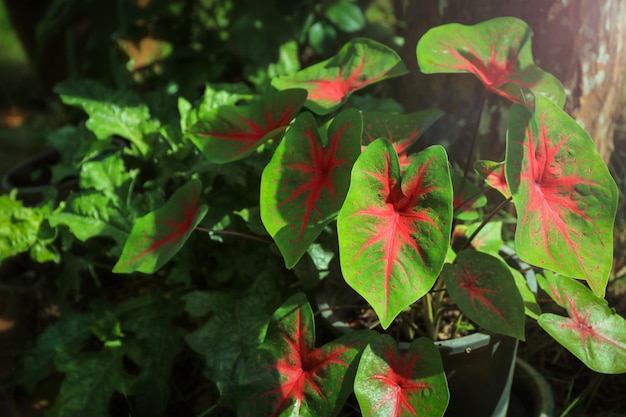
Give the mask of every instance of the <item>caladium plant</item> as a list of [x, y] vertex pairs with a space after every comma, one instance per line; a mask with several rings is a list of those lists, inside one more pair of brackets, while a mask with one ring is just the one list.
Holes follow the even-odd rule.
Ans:
[[[186, 252], [196, 230], [234, 235], [244, 235], [228, 226], [243, 220], [256, 235], [245, 235], [284, 259], [287, 269], [313, 269], [314, 281], [329, 276], [342, 280], [365, 300], [377, 317], [383, 337], [363, 329], [316, 345], [314, 312], [299, 287], [312, 288], [311, 282], [285, 285], [279, 297], [283, 303], [268, 321], [238, 303], [254, 298], [254, 291], [206, 293], [207, 307], [188, 304], [187, 311], [195, 317], [211, 314], [207, 327], [221, 326], [226, 317], [236, 317], [238, 347], [227, 363], [214, 359], [207, 374], [241, 416], [336, 416], [353, 391], [364, 416], [441, 416], [454, 396], [448, 396], [445, 369], [433, 339], [414, 337], [403, 351], [390, 335], [402, 334], [395, 326], [410, 325], [411, 334], [437, 336], [444, 309], [453, 304], [464, 327], [524, 340], [524, 314], [537, 320], [544, 329], [590, 368], [605, 373], [626, 372], [626, 321], [609, 308], [603, 298], [611, 271], [612, 236], [618, 193], [614, 182], [587, 134], [562, 108], [566, 96], [561, 82], [533, 62], [531, 46], [532, 30], [520, 19], [505, 17], [470, 26], [451, 24], [431, 29], [420, 39], [416, 51], [419, 67], [424, 73], [473, 72], [486, 90], [512, 102], [503, 161], [478, 161], [475, 172], [459, 172], [442, 145], [425, 146], [419, 139], [444, 112], [433, 108], [406, 114], [360, 110], [351, 99], [369, 86], [408, 72], [395, 50], [369, 39], [354, 38], [330, 58], [303, 69], [275, 77], [270, 84], [278, 91], [255, 93], [242, 85], [207, 86], [206, 102], [195, 106], [180, 98], [180, 131], [152, 120], [147, 106], [117, 106], [133, 113], [133, 119], [121, 118], [117, 127], [92, 131], [99, 141], [82, 163], [80, 185], [92, 191], [86, 204], [78, 195], [56, 209], [36, 209], [37, 223], [69, 232], [82, 242], [98, 237], [116, 241], [114, 274], [164, 274], [184, 287], [198, 277], [185, 276], [186, 259], [203, 259], [197, 242]], [[514, 241], [508, 243], [525, 263], [547, 270], [541, 282], [566, 315], [542, 314], [521, 274], [501, 259], [504, 207], [513, 205], [517, 218]], [[82, 106], [90, 117], [89, 128], [105, 117], [91, 100], [105, 93], [73, 95], [67, 85], [62, 90], [66, 103]], [[242, 279], [235, 264], [211, 275], [219, 287]], [[125, 165], [121, 155], [132, 155], [131, 162], [153, 158], [146, 173]], [[204, 331], [186, 339], [194, 350], [201, 351], [209, 336]], [[279, 305], [271, 294], [256, 298], [262, 308]], [[108, 146], [113, 133], [127, 140], [122, 150]], [[169, 179], [163, 160], [184, 167]], [[33, 231], [23, 250], [32, 250], [40, 236]], [[100, 210], [110, 207], [117, 214], [111, 222]], [[173, 144], [164, 152], [153, 148], [162, 143]], [[149, 197], [138, 198], [141, 189], [154, 191]], [[484, 194], [492, 188], [500, 192], [488, 198]], [[237, 263], [245, 264], [246, 256], [239, 253]], [[11, 216], [24, 217], [14, 208]]]

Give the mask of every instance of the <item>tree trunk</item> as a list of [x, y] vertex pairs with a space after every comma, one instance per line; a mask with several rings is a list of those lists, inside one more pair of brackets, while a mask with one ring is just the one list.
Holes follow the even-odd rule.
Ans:
[[[473, 136], [473, 126], [480, 114], [480, 99], [483, 87], [473, 75], [446, 74], [424, 75], [419, 72], [415, 56], [415, 47], [420, 37], [431, 27], [446, 23], [475, 24], [497, 16], [516, 16], [527, 22], [534, 31], [533, 50], [535, 61], [542, 69], [552, 73], [562, 81], [567, 91], [565, 110], [581, 124], [593, 139], [603, 159], [608, 162], [614, 146], [614, 136], [623, 100], [621, 92], [626, 68], [626, 28], [622, 25], [626, 18], [626, 3], [622, 0], [530, 0], [511, 2], [495, 0], [480, 2], [480, 8], [475, 3], [462, 0], [417, 0], [406, 3], [400, 0], [395, 5], [405, 25], [405, 48], [402, 54], [404, 61], [412, 68], [412, 76], [402, 78], [398, 85], [398, 94], [407, 111], [428, 107], [439, 107], [461, 121], [461, 125], [466, 127], [459, 135], [462, 150], [467, 137]], [[501, 99], [491, 96], [486, 104], [480, 129], [482, 157], [499, 158], [494, 153], [494, 141], [502, 141], [508, 107]]]

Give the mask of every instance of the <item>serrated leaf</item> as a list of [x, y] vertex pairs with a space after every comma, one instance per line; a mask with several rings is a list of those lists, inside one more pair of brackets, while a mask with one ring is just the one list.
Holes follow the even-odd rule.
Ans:
[[[277, 284], [271, 275], [262, 275], [248, 288], [244, 291], [239, 290], [231, 292], [217, 291], [206, 293], [202, 296], [207, 302], [207, 309], [214, 313], [202, 327], [184, 338], [190, 347], [205, 358], [206, 366], [204, 373], [210, 380], [215, 382], [221, 393], [223, 403], [231, 406], [235, 404], [235, 398], [238, 388], [238, 378], [245, 360], [250, 356], [263, 340], [268, 320], [279, 301], [277, 295]], [[187, 308], [193, 308], [188, 303]]]
[[136, 220], [120, 258], [113, 269], [113, 273], [129, 273], [135, 271], [139, 271], [150, 274], [157, 270], [172, 258], [182, 247], [190, 235], [203, 218], [207, 211], [207, 206], [200, 204], [201, 182], [195, 179], [190, 181], [175, 192], [161, 208]]
[[340, 209], [350, 185], [350, 170], [360, 151], [361, 125], [361, 116], [357, 110], [345, 110], [336, 117], [329, 127], [325, 141], [320, 135], [313, 115], [307, 112], [300, 115], [287, 131], [283, 140], [276, 150], [271, 160], [264, 169], [261, 181], [260, 204], [262, 221], [269, 234], [273, 237], [283, 256], [287, 267], [292, 268]]
[[504, 97], [513, 102], [532, 105], [536, 96], [546, 97], [562, 107], [565, 101], [565, 91], [559, 80], [549, 73], [545, 72], [534, 63], [531, 44], [532, 31], [524, 21], [513, 17], [499, 17], [470, 26], [454, 23], [439, 26], [431, 29], [419, 40], [416, 50], [419, 67], [423, 73], [462, 73], [467, 72], [475, 74], [485, 86], [487, 90]]
[[371, 84], [385, 79], [405, 74], [407, 70], [400, 58], [393, 50], [373, 40], [362, 38], [356, 38], [346, 43], [334, 57], [311, 66], [291, 75], [275, 78], [271, 84], [279, 90], [294, 88], [305, 88], [308, 92], [307, 100], [305, 106], [317, 114], [324, 115], [329, 113], [341, 106], [350, 94]]
[[93, 80], [72, 80], [62, 82], [56, 85], [54, 91], [58, 93], [65, 104], [81, 107], [89, 116], [85, 126], [94, 133], [98, 139], [106, 139], [112, 136], [117, 135], [127, 139], [136, 146], [142, 155], [146, 155], [150, 150], [151, 145], [148, 135], [158, 131], [160, 124], [157, 120], [152, 119], [147, 105], [141, 103], [134, 94], [128, 91], [114, 91]]
[[364, 417], [412, 417], [416, 416], [439, 417], [443, 415], [447, 407], [449, 399], [449, 392], [440, 354], [432, 341], [426, 338], [418, 338], [411, 343], [406, 351], [399, 351], [395, 340], [388, 335], [382, 333], [366, 347], [360, 361], [354, 384], [354, 390]]
[[371, 336], [371, 332], [354, 332], [341, 337], [319, 348], [315, 348], [315, 334], [312, 310], [304, 295], [300, 293], [287, 300], [274, 314], [269, 324], [265, 339], [257, 351], [247, 363], [241, 375], [240, 381], [242, 400], [238, 410], [238, 416], [243, 417], [267, 416], [282, 417], [304, 417], [331, 416], [336, 414], [347, 398], [352, 388], [352, 382], [356, 368], [353, 363]]
[[367, 146], [354, 165], [350, 189], [337, 219], [341, 268], [346, 282], [370, 303], [379, 317], [383, 327], [387, 328], [400, 311], [414, 302], [430, 290], [442, 267], [449, 246], [452, 217], [452, 188], [446, 154], [443, 148], [437, 145], [428, 148], [413, 157], [411, 164], [401, 177], [399, 161], [392, 144], [385, 139], [379, 139]]
[[206, 157], [210, 162], [223, 163], [241, 159], [253, 153], [260, 145], [282, 133], [299, 111], [306, 98], [306, 92], [301, 89], [291, 89], [284, 91], [265, 95], [250, 104], [238, 106], [232, 105], [221, 106], [203, 116], [189, 128], [188, 135], [191, 140]]
[[125, 352], [123, 348], [104, 347], [100, 352], [73, 354], [66, 351], [59, 352], [55, 361], [56, 366], [59, 371], [65, 373], [65, 377], [59, 393], [53, 405], [47, 413], [46, 417], [109, 417], [109, 404], [112, 394], [116, 391], [129, 396], [136, 378], [125, 371], [122, 362]]
[[0, 262], [10, 257], [30, 250], [38, 241], [38, 233], [44, 219], [44, 209], [37, 208], [25, 207], [22, 202], [16, 199], [17, 192], [13, 190], [10, 194], [0, 195]]
[[408, 150], [434, 122], [444, 114], [442, 111], [436, 109], [420, 110], [410, 114], [396, 114], [385, 112], [363, 112], [363, 134], [362, 143], [364, 147], [378, 138], [384, 138], [390, 141], [393, 145], [399, 157], [401, 169], [405, 169], [410, 163]]
[[604, 295], [613, 258], [613, 228], [617, 205], [617, 187], [588, 134], [562, 110], [548, 100], [538, 97], [534, 114], [524, 107], [515, 104], [511, 111], [507, 139], [506, 162], [506, 175], [518, 216], [515, 238], [516, 251], [522, 260], [571, 277], [585, 279], [595, 293], [600, 296]]
[[462, 251], [457, 256], [454, 264], [446, 264], [443, 269], [442, 274], [446, 288], [463, 313], [476, 323], [487, 330], [524, 340], [524, 304], [511, 272], [503, 261], [485, 253], [473, 251]]
[[580, 283], [570, 278], [561, 276], [554, 276], [555, 281], [569, 317], [563, 317], [555, 314], [547, 313], [540, 316], [538, 322], [540, 326], [591, 369], [597, 372], [613, 374], [626, 373], [626, 320], [609, 307], [604, 299], [597, 297]]

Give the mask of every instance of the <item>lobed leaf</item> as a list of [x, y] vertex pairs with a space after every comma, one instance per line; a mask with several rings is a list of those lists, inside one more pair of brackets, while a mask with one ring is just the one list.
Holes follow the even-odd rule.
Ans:
[[301, 89], [291, 89], [264, 95], [256, 101], [245, 105], [226, 105], [218, 107], [212, 111], [201, 115], [202, 117], [189, 127], [188, 134], [190, 139], [206, 157], [210, 162], [219, 163], [224, 163], [244, 158], [254, 152], [260, 145], [282, 133], [299, 111], [306, 98], [306, 92]]
[[485, 253], [474, 251], [462, 251], [457, 256], [454, 264], [446, 264], [443, 269], [442, 276], [447, 289], [451, 297], [457, 304], [463, 313], [480, 326], [487, 330], [524, 340], [524, 321], [525, 317], [524, 302], [520, 294], [512, 274], [507, 265], [501, 260]]
[[387, 328], [400, 311], [421, 297], [431, 288], [441, 269], [449, 246], [452, 216], [452, 188], [445, 150], [439, 146], [432, 146], [415, 155], [402, 178], [398, 157], [391, 143], [385, 139], [379, 139], [367, 146], [354, 165], [350, 189], [337, 219], [341, 268], [346, 282], [370, 303], [378, 315], [383, 327]]
[[614, 374], [619, 373], [626, 373], [626, 320], [608, 306], [606, 300], [598, 297], [581, 284], [570, 278], [557, 275], [553, 276], [569, 317], [563, 317], [555, 314], [547, 313], [540, 316], [538, 322], [540, 326], [591, 369], [597, 372]]
[[138, 271], [150, 274], [156, 271], [174, 256], [180, 249], [207, 212], [207, 206], [199, 204], [199, 197], [201, 190], [201, 182], [195, 179], [190, 181], [175, 192], [162, 207], [136, 220], [124, 248], [121, 256], [113, 269], [113, 273], [127, 273]]
[[448, 405], [449, 393], [441, 358], [436, 346], [429, 338], [418, 338], [411, 343], [406, 351], [398, 352], [397, 343], [389, 335], [381, 334], [366, 347], [360, 360], [354, 384], [354, 391], [364, 417], [412, 417], [416, 416], [439, 417], [443, 415]]
[[292, 269], [313, 242], [341, 208], [350, 184], [350, 171], [360, 151], [361, 125], [361, 116], [357, 110], [345, 110], [336, 117], [329, 127], [324, 140], [320, 135], [313, 115], [307, 112], [300, 115], [286, 133], [284, 139], [277, 148], [271, 160], [264, 169], [261, 180], [260, 203], [261, 217], [265, 227], [281, 251], [287, 267]]
[[564, 88], [558, 79], [549, 73], [544, 71], [534, 63], [531, 45], [532, 31], [524, 21], [513, 17], [499, 17], [470, 26], [454, 23], [439, 26], [431, 29], [419, 40], [416, 50], [419, 67], [423, 73], [472, 73], [478, 77], [488, 91], [495, 93], [513, 102], [532, 105], [536, 96], [546, 97], [562, 108], [565, 101], [565, 93]]
[[307, 90], [308, 94], [305, 106], [317, 114], [322, 115], [328, 114], [342, 105], [350, 94], [371, 84], [385, 79], [405, 74], [407, 70], [400, 58], [393, 50], [384, 45], [372, 40], [363, 38], [355, 38], [346, 43], [336, 55], [331, 58], [304, 69], [292, 75], [284, 76], [273, 79], [272, 84], [275, 88], [282, 90], [293, 88], [303, 88]]
[[595, 293], [600, 296], [604, 295], [612, 263], [613, 227], [617, 206], [617, 187], [588, 134], [562, 110], [548, 100], [538, 97], [534, 114], [524, 107], [515, 104], [512, 108], [507, 137], [506, 164], [506, 177], [518, 215], [515, 242], [516, 251], [522, 260], [571, 277], [585, 279]]

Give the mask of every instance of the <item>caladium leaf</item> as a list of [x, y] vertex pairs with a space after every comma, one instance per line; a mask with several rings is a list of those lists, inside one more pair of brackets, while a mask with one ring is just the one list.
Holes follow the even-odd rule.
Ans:
[[112, 270], [116, 273], [127, 273], [138, 271], [150, 274], [157, 270], [173, 257], [178, 252], [194, 229], [203, 218], [207, 211], [207, 206], [200, 204], [199, 197], [201, 190], [201, 182], [197, 180], [191, 180], [172, 195], [168, 201], [159, 209], [137, 219], [127, 240], [120, 258]]
[[277, 148], [271, 160], [264, 169], [261, 181], [260, 202], [261, 218], [268, 232], [273, 238], [283, 255], [287, 267], [292, 268], [302, 256], [328, 223], [332, 220], [341, 207], [350, 185], [350, 171], [360, 152], [361, 126], [361, 114], [355, 110], [345, 110], [336, 117], [329, 127], [324, 139], [320, 136], [313, 114], [306, 112], [301, 114], [287, 131], [283, 140]]
[[334, 57], [311, 66], [292, 75], [279, 77], [272, 80], [272, 85], [279, 90], [291, 88], [304, 88], [309, 92], [305, 106], [319, 115], [326, 115], [341, 106], [351, 93], [381, 80], [405, 74], [407, 70], [400, 58], [393, 50], [384, 45], [370, 39], [360, 38], [355, 38], [346, 43]]
[[545, 96], [561, 107], [565, 101], [565, 94], [563, 86], [557, 78], [538, 67], [533, 60], [531, 43], [532, 31], [524, 21], [513, 17], [499, 17], [471, 26], [454, 23], [439, 26], [429, 30], [419, 41], [416, 50], [419, 67], [423, 73], [474, 73], [489, 91], [504, 97], [513, 102], [525, 104], [532, 104], [536, 95]]
[[440, 354], [432, 341], [426, 338], [419, 338], [413, 341], [406, 351], [400, 352], [394, 339], [385, 334], [381, 334], [366, 347], [360, 360], [354, 384], [354, 390], [364, 417], [413, 417], [418, 416], [431, 417], [439, 417], [443, 415], [447, 407], [449, 399], [449, 392]]
[[187, 132], [189, 137], [210, 162], [223, 163], [241, 159], [254, 152], [260, 145], [283, 132], [300, 110], [306, 98], [306, 91], [299, 89], [288, 90], [265, 95], [256, 101], [246, 105], [224, 105], [207, 114], [191, 126]]
[[408, 148], [415, 143], [425, 130], [444, 114], [442, 111], [435, 109], [428, 109], [409, 114], [397, 114], [385, 112], [363, 112], [363, 133], [362, 144], [365, 146], [377, 139], [382, 137], [390, 141], [396, 150], [400, 160], [400, 165], [402, 169], [406, 168], [410, 163], [408, 152]]
[[613, 227], [617, 206], [617, 187], [588, 134], [562, 110], [548, 100], [538, 97], [534, 115], [525, 107], [514, 105], [511, 112], [507, 137], [506, 164], [506, 176], [518, 215], [515, 242], [516, 251], [522, 260], [565, 275], [586, 280], [596, 295], [604, 296], [612, 261]]
[[266, 338], [258, 350], [247, 363], [241, 375], [240, 382], [242, 399], [238, 411], [238, 416], [243, 417], [269, 416], [274, 417], [282, 416], [305, 417], [332, 416], [336, 414], [347, 398], [352, 389], [353, 378], [356, 371], [356, 359], [366, 344], [375, 334], [368, 331], [349, 333], [319, 348], [314, 348], [315, 334], [312, 309], [303, 294], [299, 293], [287, 300], [273, 315], [267, 330]]
[[441, 146], [432, 146], [415, 155], [402, 177], [398, 157], [391, 143], [381, 138], [368, 145], [354, 165], [350, 189], [339, 215], [337, 224], [339, 241], [341, 268], [346, 282], [370, 303], [379, 317], [383, 327], [387, 328], [400, 311], [424, 295], [432, 286], [442, 267], [449, 246], [452, 216], [452, 188], [446, 154]]
[[551, 271], [547, 270], [543, 270], [541, 274], [537, 274], [536, 278], [539, 285], [550, 297], [556, 304], [564, 308], [565, 308], [565, 303], [561, 295], [557, 282], [557, 274], [555, 274]]
[[474, 166], [478, 173], [482, 175], [488, 185], [497, 190], [506, 198], [510, 198], [511, 194], [506, 179], [504, 162], [499, 163], [485, 160], [481, 160], [476, 162]]
[[452, 299], [456, 302], [463, 313], [480, 326], [488, 330], [518, 338], [524, 341], [524, 302], [519, 292], [509, 267], [501, 260], [485, 253], [474, 251], [462, 251], [457, 256], [455, 264], [446, 264], [443, 269], [442, 276]]
[[597, 297], [583, 285], [570, 278], [561, 276], [554, 276], [557, 285], [569, 317], [564, 317], [550, 313], [542, 314], [538, 321], [539, 325], [591, 369], [603, 373], [626, 373], [626, 320], [609, 307], [604, 299]]

